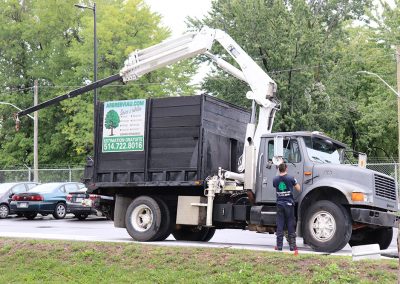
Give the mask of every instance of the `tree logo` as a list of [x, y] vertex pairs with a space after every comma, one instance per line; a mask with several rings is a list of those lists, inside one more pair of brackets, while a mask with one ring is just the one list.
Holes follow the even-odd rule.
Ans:
[[111, 129], [111, 133], [110, 136], [113, 136], [113, 129], [117, 128], [118, 127], [120, 122], [120, 118], [118, 114], [115, 110], [111, 110], [107, 112], [105, 120], [105, 128], [107, 129]]

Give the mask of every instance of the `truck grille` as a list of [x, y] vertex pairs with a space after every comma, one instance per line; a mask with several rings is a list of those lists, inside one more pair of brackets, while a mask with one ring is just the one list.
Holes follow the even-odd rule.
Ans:
[[378, 175], [375, 175], [375, 192], [376, 196], [386, 198], [392, 200], [396, 200], [396, 185], [394, 179]]

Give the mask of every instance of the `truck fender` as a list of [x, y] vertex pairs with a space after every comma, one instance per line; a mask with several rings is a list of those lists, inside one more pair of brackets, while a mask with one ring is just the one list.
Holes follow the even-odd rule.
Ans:
[[311, 192], [319, 188], [333, 188], [337, 190], [343, 194], [347, 200], [348, 203], [352, 203], [351, 196], [351, 192], [361, 192], [367, 194], [371, 191], [366, 187], [361, 185], [357, 183], [336, 178], [325, 178], [321, 180], [316, 180], [311, 186], [306, 188], [302, 193], [299, 200], [300, 205], [302, 201]]
[[[315, 182], [309, 187], [305, 188], [299, 197], [298, 202], [298, 216], [301, 221], [301, 210], [304, 199], [316, 193], [315, 191], [321, 188], [330, 188], [339, 192], [345, 197], [348, 204], [352, 204], [351, 195], [352, 192], [362, 192], [366, 194], [371, 191], [366, 187], [361, 185], [350, 181], [345, 181], [341, 179], [335, 178], [325, 178], [320, 180], [316, 179]], [[329, 199], [329, 196], [326, 197]]]
[[115, 202], [114, 221], [114, 226], [118, 228], [126, 228], [125, 219], [126, 212], [128, 207], [132, 201], [134, 199], [133, 198], [120, 195], [117, 194], [116, 197]]

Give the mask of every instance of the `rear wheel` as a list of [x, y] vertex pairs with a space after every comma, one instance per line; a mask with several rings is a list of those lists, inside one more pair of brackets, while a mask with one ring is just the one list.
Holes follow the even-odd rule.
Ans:
[[125, 216], [125, 220], [126, 228], [129, 234], [134, 240], [139, 241], [153, 241], [157, 239], [161, 227], [162, 215], [160, 207], [158, 203], [154, 198], [147, 196], [140, 196], [133, 200], [129, 206]]
[[65, 218], [67, 210], [66, 209], [66, 205], [63, 203], [58, 203], [56, 206], [54, 211], [53, 214], [52, 214], [55, 219], [61, 219]]
[[342, 206], [326, 200], [322, 200], [315, 203], [307, 210], [303, 223], [303, 235], [305, 243], [309, 244], [315, 251], [324, 252], [335, 252], [343, 248], [349, 241], [351, 236], [352, 228], [351, 218], [345, 208]]
[[0, 219], [4, 219], [8, 217], [10, 211], [8, 206], [5, 204], [1, 204], [0, 207]]
[[162, 199], [158, 198], [156, 198], [156, 200], [160, 208], [161, 212], [161, 222], [159, 231], [157, 235], [154, 239], [154, 241], [162, 241], [164, 240], [171, 234], [172, 230], [172, 223], [170, 211], [167, 205]]
[[33, 220], [37, 215], [37, 213], [27, 213], [23, 215], [23, 216], [29, 220]]
[[216, 229], [214, 228], [209, 228], [208, 232], [205, 237], [202, 241], [207, 242], [211, 240], [214, 235], [216, 231]]
[[175, 229], [172, 233], [174, 237], [176, 240], [191, 241], [209, 241], [212, 237], [215, 232], [215, 228], [210, 228], [199, 226], [180, 226], [179, 229]]

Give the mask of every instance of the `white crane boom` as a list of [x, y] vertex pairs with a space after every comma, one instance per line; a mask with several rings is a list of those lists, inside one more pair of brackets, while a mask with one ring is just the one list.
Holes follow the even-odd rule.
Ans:
[[[274, 99], [277, 88], [276, 84], [248, 54], [227, 34], [221, 30], [204, 27], [198, 32], [193, 32], [185, 34], [177, 38], [166, 40], [158, 44], [145, 49], [132, 52], [129, 56], [120, 72], [124, 82], [135, 80], [147, 73], [182, 60], [204, 54], [215, 62], [219, 67], [235, 77], [247, 83], [250, 87], [251, 91], [247, 92], [246, 97], [256, 102], [260, 108], [257, 129], [255, 125], [255, 110], [253, 109], [252, 121], [247, 126], [245, 145], [256, 145], [256, 155], [258, 150], [261, 136], [271, 131], [277, 106], [276, 100]], [[213, 55], [210, 51], [215, 41], [221, 44], [222, 46], [237, 63], [240, 66], [241, 70], [217, 56]], [[244, 171], [244, 161], [240, 167], [240, 171]]]

